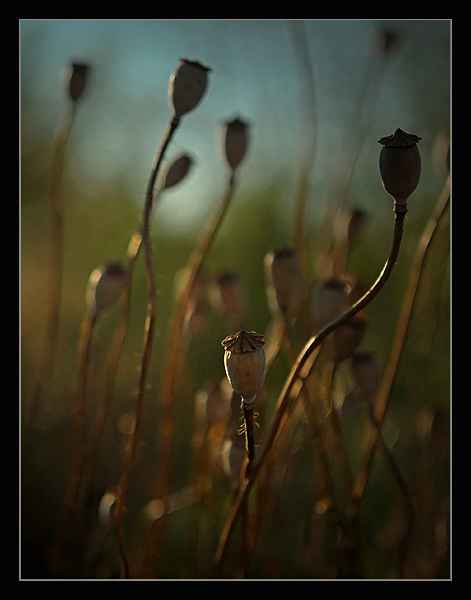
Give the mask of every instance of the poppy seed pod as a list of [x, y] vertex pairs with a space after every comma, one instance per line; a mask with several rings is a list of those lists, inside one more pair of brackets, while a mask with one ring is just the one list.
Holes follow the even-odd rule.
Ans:
[[400, 129], [396, 129], [394, 133], [388, 136], [382, 137], [378, 142], [383, 145], [380, 155], [379, 163], [383, 187], [394, 199], [397, 205], [407, 205], [407, 200], [417, 187], [420, 178], [421, 166], [421, 159], [417, 144], [421, 138], [415, 135], [406, 133]]
[[355, 380], [358, 387], [366, 399], [371, 400], [375, 395], [378, 389], [380, 378], [379, 367], [377, 359], [371, 354], [367, 352], [355, 354], [352, 359], [352, 369]]
[[181, 116], [195, 108], [202, 98], [205, 92], [208, 81], [208, 73], [211, 69], [202, 65], [199, 62], [181, 58], [181, 64], [174, 73], [170, 76], [169, 95], [169, 100], [174, 112], [176, 118], [180, 118]]
[[236, 334], [225, 338], [221, 343], [225, 350], [224, 361], [226, 374], [231, 385], [234, 391], [241, 396], [244, 408], [254, 407], [255, 397], [261, 390], [263, 386], [265, 378], [265, 354], [263, 349], [264, 341], [263, 336], [254, 332], [249, 332], [242, 330]]
[[237, 326], [241, 326], [245, 312], [246, 299], [245, 296], [245, 290], [238, 274], [233, 272], [223, 272], [218, 275], [216, 279], [210, 286], [209, 291], [210, 299], [215, 308], [225, 315], [227, 319]]
[[247, 123], [238, 118], [225, 123], [224, 136], [223, 140], [224, 144], [225, 156], [233, 172], [238, 167], [244, 158], [247, 150], [249, 136]]
[[119, 297], [125, 286], [127, 279], [127, 273], [123, 266], [120, 262], [108, 262], [99, 267], [92, 272], [89, 278], [86, 293], [86, 300], [88, 309], [91, 314], [95, 316], [112, 305]]
[[359, 312], [358, 314], [339, 326], [335, 330], [328, 339], [326, 345], [329, 354], [334, 363], [338, 364], [352, 356], [362, 341], [366, 331], [367, 321]]
[[389, 29], [385, 29], [380, 32], [377, 39], [377, 46], [380, 53], [385, 56], [393, 50], [398, 44], [400, 40], [401, 36], [397, 33]]
[[87, 74], [89, 70], [89, 66], [85, 64], [71, 63], [68, 68], [66, 74], [67, 78], [66, 82], [69, 95], [73, 102], [76, 102], [82, 95], [85, 89], [87, 80]]
[[349, 297], [351, 287], [346, 280], [338, 278], [333, 278], [324, 282], [315, 290], [312, 303], [312, 320], [314, 331], [317, 332], [341, 314], [350, 302]]
[[268, 287], [269, 303], [274, 311], [279, 310], [285, 317], [294, 317], [299, 311], [303, 298], [303, 291], [304, 289], [301, 265], [297, 253], [292, 248], [284, 248], [268, 253], [265, 258], [265, 270]]
[[186, 154], [182, 154], [170, 164], [164, 177], [163, 182], [162, 189], [167, 189], [179, 183], [188, 173], [193, 163], [193, 161], [190, 156]]

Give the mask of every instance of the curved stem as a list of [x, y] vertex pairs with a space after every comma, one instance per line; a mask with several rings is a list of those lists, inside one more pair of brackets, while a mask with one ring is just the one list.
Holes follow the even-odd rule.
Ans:
[[392, 244], [386, 264], [373, 286], [350, 308], [320, 330], [317, 335], [308, 341], [294, 364], [278, 400], [276, 411], [271, 427], [258, 457], [253, 463], [250, 474], [241, 485], [236, 499], [231, 509], [222, 533], [215, 558], [216, 568], [220, 568], [224, 559], [230, 537], [240, 516], [241, 508], [256, 479], [266, 457], [276, 437], [284, 412], [288, 405], [293, 387], [300, 375], [304, 366], [311, 355], [324, 339], [338, 327], [354, 316], [375, 298], [386, 282], [394, 268], [399, 252], [402, 239], [404, 221], [407, 210], [407, 205], [395, 205], [395, 224]]
[[[371, 410], [371, 418], [375, 428], [367, 449], [365, 464], [357, 476], [353, 490], [352, 499], [353, 503], [352, 522], [356, 519], [368, 480], [376, 451], [380, 445], [385, 449], [381, 432], [381, 428], [384, 418], [390, 393], [394, 382], [416, 297], [422, 278], [424, 265], [434, 236], [440, 221], [449, 206], [450, 196], [449, 177], [438, 200], [433, 213], [426, 225], [418, 244], [414, 263], [399, 317], [395, 336], [385, 373], [374, 406]], [[409, 514], [413, 515], [410, 495], [401, 475], [397, 473], [394, 465], [390, 464], [405, 499]], [[407, 542], [412, 524], [412, 517], [410, 515], [405, 542]]]
[[[438, 201], [433, 214], [423, 232], [417, 248], [415, 263], [413, 267], [405, 297], [398, 320], [398, 325], [385, 373], [375, 403], [374, 414], [376, 422], [382, 423], [386, 411], [388, 399], [394, 381], [410, 319], [414, 305], [417, 292], [422, 276], [424, 263], [426, 259], [430, 245], [440, 220], [449, 205], [449, 180], [442, 194]], [[374, 436], [371, 441], [367, 453], [367, 460], [364, 467], [358, 476], [354, 488], [353, 500], [357, 505], [360, 501], [366, 486], [374, 454], [378, 446], [379, 440]]]
[[144, 343], [136, 405], [135, 422], [128, 453], [127, 462], [117, 496], [116, 505], [116, 512], [120, 560], [120, 576], [125, 579], [129, 578], [129, 566], [125, 550], [123, 519], [124, 515], [126, 498], [139, 441], [144, 401], [148, 374], [151, 358], [155, 324], [156, 302], [156, 288], [154, 279], [151, 238], [150, 222], [154, 196], [154, 188], [158, 172], [168, 146], [179, 123], [179, 118], [175, 117], [171, 121], [163, 140], [162, 145], [152, 169], [147, 188], [143, 217], [142, 232], [142, 241], [145, 253], [146, 273], [148, 292], [147, 316], [144, 333]]

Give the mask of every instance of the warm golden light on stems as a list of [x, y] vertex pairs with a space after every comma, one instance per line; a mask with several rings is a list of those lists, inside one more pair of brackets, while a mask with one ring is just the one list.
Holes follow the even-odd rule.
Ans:
[[324, 339], [338, 327], [353, 317], [372, 301], [384, 286], [392, 272], [398, 256], [402, 238], [404, 221], [407, 210], [407, 204], [399, 205], [395, 204], [395, 221], [393, 241], [387, 262], [378, 278], [371, 288], [349, 309], [325, 326], [312, 338], [308, 341], [295, 362], [279, 397], [273, 420], [259, 453], [250, 470], [250, 474], [241, 485], [236, 499], [230, 511], [223, 530], [215, 557], [216, 570], [219, 572], [227, 550], [229, 539], [237, 523], [249, 492], [255, 482], [266, 457], [276, 437], [285, 411], [289, 403], [291, 393], [295, 384], [308, 360]]
[[45, 334], [42, 352], [39, 361], [39, 373], [37, 382], [33, 391], [31, 408], [29, 416], [28, 425], [32, 428], [36, 426], [42, 410], [44, 390], [52, 375], [59, 331], [61, 306], [62, 302], [64, 239], [64, 217], [63, 213], [64, 195], [64, 167], [66, 146], [74, 120], [79, 99], [85, 90], [89, 66], [84, 64], [71, 63], [67, 69], [67, 76], [64, 85], [69, 101], [60, 118], [53, 136], [51, 152], [51, 166], [49, 194], [51, 215], [51, 238], [49, 284]]
[[152, 345], [154, 334], [156, 310], [156, 291], [153, 264], [150, 223], [151, 213], [153, 204], [155, 184], [158, 172], [168, 146], [179, 124], [179, 119], [175, 116], [171, 121], [151, 172], [147, 188], [143, 217], [142, 232], [142, 243], [144, 248], [148, 294], [147, 316], [144, 333], [144, 343], [136, 405], [135, 421], [125, 469], [121, 482], [116, 502], [116, 511], [120, 557], [120, 576], [125, 579], [129, 578], [129, 566], [125, 549], [123, 516], [124, 518], [125, 503], [140, 436], [143, 407], [152, 352]]

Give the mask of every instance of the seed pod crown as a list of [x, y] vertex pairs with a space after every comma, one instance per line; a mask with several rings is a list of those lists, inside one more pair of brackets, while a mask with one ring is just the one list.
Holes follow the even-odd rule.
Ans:
[[186, 58], [181, 58], [181, 64], [173, 74], [170, 79], [169, 94], [169, 99], [176, 118], [180, 118], [181, 116], [195, 108], [202, 98], [206, 90], [208, 81], [208, 72], [212, 70], [197, 61], [192, 61]]
[[414, 191], [419, 183], [421, 168], [421, 157], [416, 144], [422, 139], [413, 134], [409, 134], [400, 129], [397, 129], [393, 134], [380, 138], [379, 143], [383, 145], [380, 155], [379, 163], [383, 187], [394, 199], [397, 205], [407, 206], [407, 200]]
[[255, 397], [261, 390], [263, 386], [265, 378], [266, 365], [265, 354], [263, 349], [264, 341], [263, 336], [252, 331], [241, 331], [236, 334], [225, 338], [221, 343], [225, 349], [224, 361], [226, 373], [232, 388], [242, 399], [244, 407], [249, 407], [253, 408], [255, 401]]
[[226, 337], [221, 343], [225, 350], [228, 351], [238, 353], [252, 352], [263, 346], [265, 344], [263, 335], [257, 333], [252, 331], [248, 332], [243, 330], [236, 334]]

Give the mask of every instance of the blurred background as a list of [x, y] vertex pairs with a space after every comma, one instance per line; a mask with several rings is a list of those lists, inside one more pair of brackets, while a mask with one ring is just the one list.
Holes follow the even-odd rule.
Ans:
[[[56, 20], [21, 20], [20, 25], [21, 131], [21, 314], [22, 439], [29, 451], [22, 496], [30, 502], [22, 517], [22, 578], [51, 578], [52, 535], [70, 475], [73, 447], [73, 410], [77, 371], [77, 348], [85, 306], [85, 289], [90, 272], [106, 259], [125, 259], [127, 245], [139, 222], [149, 173], [169, 120], [168, 81], [183, 56], [211, 67], [209, 88], [199, 107], [184, 117], [167, 153], [166, 164], [185, 151], [196, 161], [185, 181], [164, 193], [153, 215], [153, 234], [158, 290], [158, 322], [146, 409], [143, 446], [130, 499], [130, 520], [151, 498], [146, 481], [154, 458], [159, 388], [175, 282], [203, 228], [225, 190], [229, 172], [219, 145], [223, 122], [241, 117], [250, 125], [250, 149], [240, 169], [234, 201], [203, 266], [208, 280], [226, 269], [238, 273], [245, 290], [245, 328], [265, 333], [272, 319], [267, 300], [263, 260], [271, 248], [295, 244], [294, 207], [299, 189], [306, 189], [305, 225], [308, 251], [307, 292], [326, 274], [321, 252], [335, 239], [338, 210], [362, 209], [367, 226], [348, 266], [367, 287], [375, 280], [388, 254], [393, 218], [392, 199], [383, 191], [378, 167], [379, 139], [399, 128], [421, 137], [422, 174], [420, 184], [410, 201], [401, 256], [392, 281], [368, 310], [369, 325], [362, 347], [375, 353], [382, 365], [386, 362], [418, 240], [444, 185], [450, 129], [450, 21], [444, 20]], [[420, 446], [422, 461], [428, 454], [431, 435], [425, 424], [449, 419], [449, 237], [445, 224], [434, 246], [426, 291], [420, 296], [391, 401], [389, 435], [399, 456], [408, 458]], [[67, 101], [63, 80], [64, 69], [71, 61], [87, 63], [91, 68], [86, 91], [79, 104], [67, 148], [65, 168], [65, 247], [63, 300], [56, 363], [35, 428], [26, 427], [44, 334], [50, 246], [49, 176], [51, 140]], [[118, 482], [134, 407], [146, 304], [146, 285], [142, 264], [137, 265], [133, 284], [131, 320], [118, 374], [115, 399], [96, 467], [93, 507]], [[220, 342], [234, 326], [207, 301], [201, 327], [191, 344], [185, 393], [190, 397], [224, 375]], [[92, 408], [101, 394], [108, 350], [120, 311], [115, 306], [101, 318], [92, 350], [89, 389]], [[116, 547], [104, 543], [99, 549], [69, 550], [71, 577], [116, 577]], [[390, 511], [385, 520], [377, 513], [366, 554], [374, 556], [367, 577], [390, 577]], [[159, 576], [188, 577], [187, 514], [176, 525], [167, 547]], [[290, 546], [290, 519], [280, 531], [280, 552], [258, 574], [262, 577], [309, 577], [304, 561], [286, 557]], [[447, 514], [448, 483], [446, 451], [433, 475], [434, 513], [432, 529], [442, 526]], [[213, 501], [220, 511], [201, 531], [201, 553], [211, 556], [231, 490], [222, 484]], [[175, 490], [182, 489], [190, 479], [191, 437], [181, 431], [175, 458]], [[436, 548], [411, 569], [417, 577], [447, 577]], [[286, 358], [268, 384], [267, 395], [275, 397], [290, 367]], [[374, 487], [371, 503], [378, 511], [391, 483]], [[311, 333], [300, 321], [296, 334], [300, 345]], [[208, 576], [208, 558], [201, 569], [196, 576]], [[182, 415], [182, 426], [191, 422], [191, 410]], [[408, 474], [418, 474], [418, 461]]]

